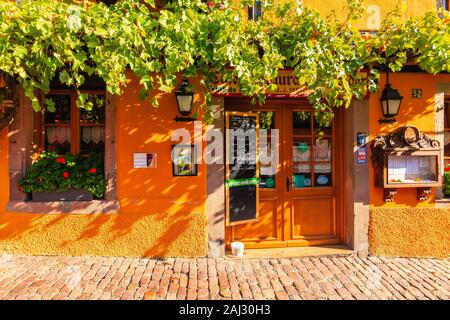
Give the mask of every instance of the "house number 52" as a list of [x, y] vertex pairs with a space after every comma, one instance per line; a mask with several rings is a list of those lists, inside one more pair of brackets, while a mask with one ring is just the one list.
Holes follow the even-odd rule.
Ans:
[[423, 94], [423, 90], [421, 89], [412, 89], [412, 98], [414, 98], [418, 99], [422, 98]]

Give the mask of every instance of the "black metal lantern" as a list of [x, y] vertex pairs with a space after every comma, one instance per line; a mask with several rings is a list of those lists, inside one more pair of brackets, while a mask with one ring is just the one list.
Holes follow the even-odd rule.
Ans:
[[[184, 77], [181, 83], [180, 83], [175, 91], [175, 94], [177, 102], [178, 109], [180, 114], [184, 116], [188, 116], [192, 111], [194, 92], [188, 90], [189, 84], [188, 79]], [[176, 117], [175, 120], [178, 121], [191, 121], [196, 120], [192, 118], [180, 117]]]
[[396, 121], [395, 116], [398, 115], [401, 103], [403, 99], [398, 90], [394, 89], [389, 82], [389, 74], [387, 71], [386, 80], [386, 85], [382, 93], [380, 100], [381, 105], [384, 118], [379, 120], [380, 123], [395, 123]]

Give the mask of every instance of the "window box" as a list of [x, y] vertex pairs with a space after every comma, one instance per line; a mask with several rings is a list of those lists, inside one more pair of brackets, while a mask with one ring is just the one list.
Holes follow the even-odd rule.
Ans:
[[106, 181], [104, 176], [103, 159], [103, 154], [92, 154], [88, 157], [84, 157], [80, 155], [76, 156], [69, 154], [61, 156], [55, 153], [42, 152], [39, 156], [39, 158], [35, 160], [26, 174], [19, 182], [19, 188], [22, 192], [32, 195], [32, 201], [36, 202], [57, 201], [92, 201], [93, 198], [100, 199], [104, 198], [106, 186]]
[[32, 192], [32, 202], [43, 202], [64, 201], [92, 201], [93, 197], [91, 193], [85, 190], [81, 189], [70, 189], [64, 192]]

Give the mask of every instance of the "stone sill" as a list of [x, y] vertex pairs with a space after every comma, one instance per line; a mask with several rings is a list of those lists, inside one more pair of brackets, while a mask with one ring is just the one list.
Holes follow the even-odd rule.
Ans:
[[435, 204], [437, 208], [450, 208], [450, 198], [446, 198], [442, 199], [436, 199]]
[[94, 200], [92, 201], [67, 201], [45, 202], [17, 201], [8, 201], [6, 209], [9, 212], [31, 213], [52, 214], [59, 214], [63, 213], [74, 214], [117, 214], [120, 209], [119, 201]]

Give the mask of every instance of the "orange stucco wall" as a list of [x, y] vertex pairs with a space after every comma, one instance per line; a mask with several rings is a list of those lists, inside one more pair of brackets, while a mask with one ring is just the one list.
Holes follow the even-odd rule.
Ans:
[[[450, 254], [449, 229], [450, 231], [450, 208], [435, 209], [435, 188], [432, 195], [427, 201], [421, 202], [417, 200], [416, 189], [398, 189], [393, 203], [385, 203], [383, 199], [383, 189], [374, 187], [374, 170], [370, 165], [370, 197], [369, 250], [370, 254], [379, 255], [402, 256], [418, 256], [448, 258]], [[381, 109], [379, 100], [380, 94], [375, 94], [370, 97], [370, 139], [374, 138], [379, 134], [383, 134], [391, 131], [400, 126], [411, 125], [418, 127], [422, 133], [435, 137], [435, 113], [436, 105], [435, 96], [438, 83], [450, 83], [450, 75], [441, 75], [435, 76], [422, 73], [400, 73], [390, 75], [390, 82], [404, 97], [399, 114], [396, 118], [399, 122], [394, 125], [380, 125], [377, 120], [381, 118]], [[411, 99], [411, 88], [423, 89], [423, 99]], [[385, 81], [383, 76], [381, 85], [383, 89]]]
[[[406, 125], [417, 126], [422, 133], [435, 137], [435, 110], [436, 106], [435, 97], [437, 84], [446, 82], [450, 83], [450, 75], [440, 75], [436, 76], [424, 73], [397, 73], [395, 74], [390, 74], [390, 83], [404, 97], [399, 114], [396, 118], [398, 122], [395, 124], [379, 124], [378, 120], [383, 117], [379, 100], [385, 84], [385, 75], [382, 75], [380, 85], [380, 92], [376, 94], [372, 94], [369, 101], [370, 111], [370, 140], [373, 140], [377, 135], [384, 134], [391, 132], [397, 128]], [[398, 189], [398, 192], [393, 203], [385, 203], [383, 199], [383, 189], [374, 187], [374, 173], [373, 166], [370, 166], [370, 185], [371, 187], [370, 200], [371, 205], [375, 207], [404, 207], [413, 206], [415, 207], [434, 206], [434, 193], [427, 201], [421, 202], [417, 202], [416, 189]], [[412, 88], [423, 89], [423, 97], [420, 99], [412, 99]]]
[[[205, 211], [206, 185], [206, 171], [204, 165], [198, 165], [198, 177], [172, 177], [172, 169], [170, 156], [171, 148], [170, 133], [175, 129], [185, 127], [193, 129], [193, 124], [177, 123], [172, 119], [178, 114], [174, 95], [166, 95], [161, 99], [159, 109], [152, 108], [149, 101], [143, 102], [139, 101], [137, 92], [139, 88], [138, 81], [130, 76], [127, 90], [117, 101], [116, 151], [117, 157], [117, 192], [122, 210], [117, 214], [106, 215], [96, 214], [79, 215], [75, 214], [45, 214], [11, 213], [3, 211], [8, 200], [8, 151], [7, 130], [3, 130], [0, 135], [0, 252], [20, 253], [44, 255], [53, 254], [115, 256], [146, 257], [187, 256], [205, 256], [207, 252], [207, 223]], [[133, 169], [133, 152], [157, 152], [157, 169]]]

